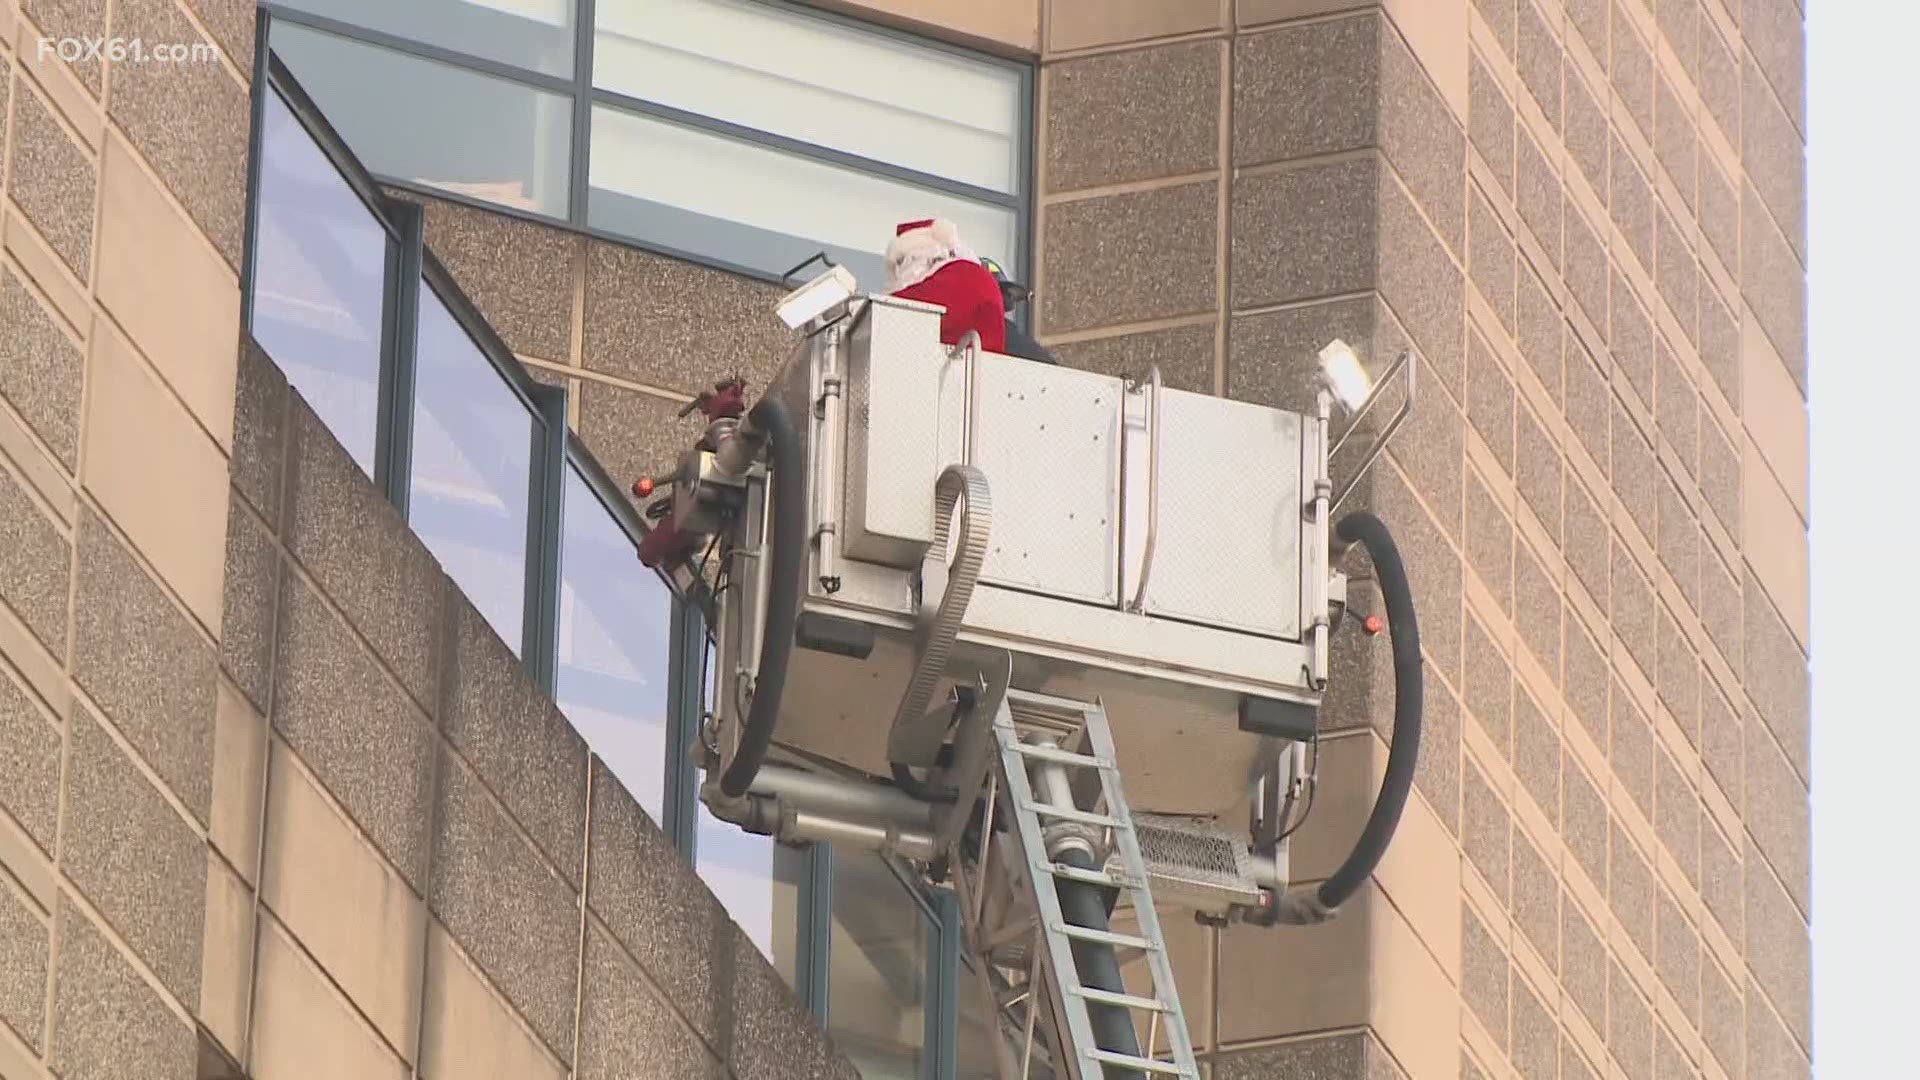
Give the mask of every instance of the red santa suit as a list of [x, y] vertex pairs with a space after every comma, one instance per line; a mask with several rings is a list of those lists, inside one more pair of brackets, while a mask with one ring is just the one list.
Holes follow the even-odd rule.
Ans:
[[889, 294], [945, 308], [941, 323], [941, 340], [948, 345], [958, 345], [970, 330], [978, 333], [984, 350], [1003, 354], [1006, 350], [1005, 305], [998, 282], [961, 240], [954, 224], [941, 218], [902, 223], [886, 254]]

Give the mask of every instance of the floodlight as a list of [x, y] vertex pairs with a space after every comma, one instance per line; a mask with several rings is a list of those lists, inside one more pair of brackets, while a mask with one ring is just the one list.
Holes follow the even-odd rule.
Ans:
[[1329, 389], [1348, 411], [1357, 411], [1373, 393], [1373, 381], [1362, 365], [1354, 349], [1344, 341], [1336, 338], [1324, 347], [1319, 354], [1322, 376]]
[[851, 298], [858, 289], [857, 280], [846, 268], [835, 265], [785, 296], [777, 305], [776, 313], [789, 328], [797, 329]]

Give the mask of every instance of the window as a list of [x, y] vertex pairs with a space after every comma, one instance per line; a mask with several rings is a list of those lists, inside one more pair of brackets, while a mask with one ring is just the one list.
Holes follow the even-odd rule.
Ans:
[[1024, 165], [1019, 151], [1021, 92], [1017, 69], [751, 0], [600, 0], [595, 9], [594, 86], [623, 96], [988, 191], [1011, 194], [1019, 190]]
[[[705, 770], [693, 769], [689, 797], [695, 818], [693, 850], [695, 869], [741, 928], [793, 988], [801, 987], [804, 941], [800, 903], [811, 874], [811, 855], [776, 844], [772, 838], [750, 834], [713, 816], [696, 794], [705, 777]], [[716, 653], [710, 640], [700, 641], [702, 702], [712, 702], [717, 682]], [[696, 706], [683, 719], [690, 736], [697, 737], [703, 707]]]
[[254, 250], [255, 272], [251, 312], [253, 335], [369, 477], [374, 476], [388, 258], [393, 237], [296, 118], [278, 92], [264, 92]]
[[[802, 894], [810, 879], [810, 853], [776, 843], [771, 837], [752, 835], [731, 824], [717, 820], [700, 803], [694, 841], [694, 864], [698, 873], [747, 936], [791, 986], [797, 989], [802, 985], [804, 940]], [[695, 788], [705, 773], [695, 771]]]
[[575, 48], [575, 0], [318, 0], [281, 0], [283, 6], [365, 29], [434, 46], [456, 53], [565, 78], [572, 73]]
[[562, 219], [568, 213], [568, 157], [572, 132], [568, 98], [467, 69], [289, 23], [276, 23], [272, 45], [360, 158], [382, 177]]
[[675, 615], [671, 593], [658, 577], [637, 566], [632, 539], [574, 464], [566, 467], [563, 492], [555, 701], [594, 751], [655, 821], [665, 821], [668, 770], [675, 764], [669, 754], [671, 655]]
[[970, 961], [963, 960], [958, 971], [955, 988], [957, 998], [956, 1071], [954, 1080], [999, 1080], [1000, 1075], [994, 1047], [999, 1016], [985, 985]]
[[272, 43], [362, 159], [382, 178], [499, 205], [769, 279], [823, 249], [876, 290], [883, 283], [882, 256], [897, 222], [936, 215], [954, 219], [976, 249], [1012, 268], [1024, 264], [1032, 69], [912, 39], [843, 17], [762, 0], [599, 0], [578, 10], [574, 0], [287, 0], [277, 5]]
[[929, 1009], [928, 979], [935, 966], [933, 954], [935, 931], [929, 912], [889, 862], [876, 855], [835, 853], [830, 951], [829, 1031], [866, 1080], [917, 1080], [924, 1075]]
[[[272, 51], [259, 84], [257, 182], [251, 197], [245, 309], [249, 329], [399, 510], [454, 581], [509, 644], [617, 778], [668, 831], [741, 928], [815, 1011], [868, 1077], [907, 1080], [986, 1076], [980, 1045], [966, 1046], [985, 1017], [956, 991], [958, 917], [951, 902], [879, 857], [784, 846], [717, 820], [696, 799], [700, 776], [687, 754], [716, 673], [697, 610], [682, 603], [634, 557], [639, 528], [632, 509], [591, 459], [567, 439], [561, 392], [533, 383], [423, 246], [418, 210], [383, 195]], [[752, 168], [840, 170], [851, 184], [902, 186], [899, 179], [780, 153], [753, 142], [641, 113], [607, 109], [613, 123], [646, 125], [762, 156]], [[984, 217], [961, 219], [982, 236], [1011, 220], [960, 201]], [[775, 240], [797, 227], [773, 217], [754, 226]], [[737, 227], [717, 210], [709, 221]]]
[[408, 514], [410, 525], [505, 642], [519, 653], [525, 629], [529, 507], [534, 441], [541, 425], [526, 403], [506, 384], [434, 289], [422, 282], [420, 291], [412, 462]]
[[594, 147], [589, 190], [588, 223], [601, 231], [642, 237], [674, 250], [699, 251], [728, 264], [776, 274], [823, 250], [853, 271], [869, 289], [882, 289], [885, 279], [882, 254], [896, 223], [936, 214], [953, 219], [976, 251], [1013, 265], [1017, 219], [1010, 209], [978, 203], [840, 165], [782, 153], [748, 141], [609, 107], [595, 107], [592, 125]]

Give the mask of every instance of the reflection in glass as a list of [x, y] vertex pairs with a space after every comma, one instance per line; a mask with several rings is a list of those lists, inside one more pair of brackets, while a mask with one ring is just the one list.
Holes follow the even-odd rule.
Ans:
[[284, 21], [274, 24], [271, 45], [368, 170], [375, 174], [553, 217], [566, 216], [572, 106], [567, 97], [442, 63], [363, 43]]
[[[770, 837], [750, 834], [729, 823], [717, 820], [702, 803], [698, 809], [695, 840], [695, 865], [698, 873], [742, 930], [792, 988], [798, 989], [801, 942], [800, 907], [801, 891], [808, 879], [808, 852], [777, 844]], [[704, 773], [696, 770], [695, 783], [704, 779]]]
[[264, 95], [251, 333], [368, 476], [374, 476], [386, 265], [390, 235], [301, 125], [277, 91]]
[[283, 6], [462, 53], [565, 78], [573, 72], [575, 0], [280, 0]]
[[522, 642], [531, 466], [535, 421], [529, 407], [501, 376], [425, 280], [420, 283], [414, 433], [408, 514], [411, 527], [505, 643], [518, 655]]
[[565, 470], [560, 562], [560, 603], [555, 701], [620, 782], [656, 822], [663, 821], [669, 719], [670, 647], [673, 619], [672, 596], [663, 581], [636, 561], [634, 542], [573, 466]]
[[601, 89], [986, 189], [1012, 194], [1020, 182], [1021, 80], [1016, 70], [853, 25], [746, 0], [598, 0], [595, 9], [594, 83]]
[[1012, 266], [1016, 223], [1012, 210], [971, 201], [609, 107], [593, 109], [588, 220], [591, 226], [757, 270], [779, 273], [823, 249], [852, 270], [869, 290], [884, 287], [882, 256], [898, 222], [938, 215], [954, 220], [966, 241], [980, 253]]
[[[809, 878], [810, 853], [776, 844], [770, 837], [751, 834], [714, 817], [696, 795], [694, 862], [698, 873], [743, 931], [792, 988], [798, 989], [801, 946], [800, 900]], [[703, 664], [704, 701], [713, 701], [717, 679], [716, 653], [710, 638], [705, 645]], [[694, 770], [695, 791], [704, 780], [705, 770]]]
[[925, 1047], [928, 972], [932, 961], [932, 926], [929, 914], [887, 861], [874, 854], [836, 851], [834, 860], [833, 915], [830, 947], [829, 1030], [837, 1046], [847, 1053], [866, 1080], [917, 1080]]

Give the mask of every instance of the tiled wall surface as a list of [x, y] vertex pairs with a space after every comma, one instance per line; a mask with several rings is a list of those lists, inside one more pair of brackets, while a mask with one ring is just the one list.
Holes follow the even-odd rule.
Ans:
[[[0, 115], [5, 115], [0, 328], [0, 1075], [9, 1078], [604, 1077], [648, 1075], [745, 1079], [853, 1076], [769, 966], [639, 807], [606, 771], [264, 354], [238, 345], [253, 6], [245, 0], [0, 1]], [[102, 36], [219, 44], [222, 61], [167, 69], [105, 60], [69, 67], [38, 54], [41, 36]], [[522, 281], [530, 296], [561, 298], [558, 324], [488, 297], [508, 336], [536, 350], [571, 337], [571, 263], [554, 278]], [[675, 333], [643, 311], [606, 330]]]

